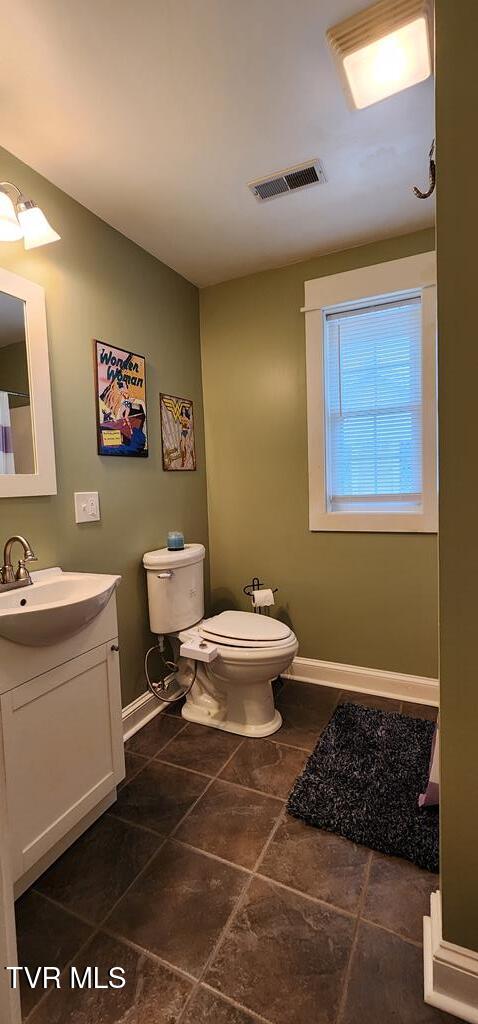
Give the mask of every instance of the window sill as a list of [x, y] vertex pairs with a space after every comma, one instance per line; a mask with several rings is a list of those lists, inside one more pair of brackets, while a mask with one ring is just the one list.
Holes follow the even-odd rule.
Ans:
[[436, 514], [415, 513], [329, 512], [311, 512], [309, 527], [311, 532], [354, 532], [389, 533], [438, 533], [438, 524]]

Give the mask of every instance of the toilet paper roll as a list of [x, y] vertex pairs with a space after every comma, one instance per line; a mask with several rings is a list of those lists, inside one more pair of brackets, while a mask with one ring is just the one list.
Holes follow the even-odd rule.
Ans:
[[256, 590], [252, 592], [252, 602], [254, 607], [266, 607], [274, 605], [274, 597], [272, 589], [262, 589], [260, 590]]

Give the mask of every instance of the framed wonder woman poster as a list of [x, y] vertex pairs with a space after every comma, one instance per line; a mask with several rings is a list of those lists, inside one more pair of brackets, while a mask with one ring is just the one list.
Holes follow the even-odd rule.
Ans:
[[160, 394], [160, 403], [163, 469], [167, 471], [190, 471], [196, 469], [196, 460], [194, 426], [193, 405], [191, 400], [169, 395]]
[[96, 394], [98, 454], [108, 456], [148, 457], [148, 437], [146, 403], [145, 358], [130, 351], [119, 349], [101, 341], [94, 340], [94, 349], [96, 380]]

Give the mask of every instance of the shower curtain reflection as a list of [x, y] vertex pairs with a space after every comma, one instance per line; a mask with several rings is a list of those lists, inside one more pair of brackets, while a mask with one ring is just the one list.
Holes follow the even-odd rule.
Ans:
[[0, 391], [0, 474], [15, 474], [15, 466], [12, 442], [12, 435], [9, 402], [9, 397], [6, 392]]

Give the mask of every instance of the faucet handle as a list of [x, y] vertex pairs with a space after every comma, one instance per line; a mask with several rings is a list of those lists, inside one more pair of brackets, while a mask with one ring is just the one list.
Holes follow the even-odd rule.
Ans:
[[19, 559], [18, 566], [15, 575], [15, 581], [31, 581], [30, 573], [28, 571], [25, 564], [25, 560], [37, 560], [33, 554], [33, 557], [29, 559], [27, 555], [24, 559]]

